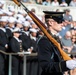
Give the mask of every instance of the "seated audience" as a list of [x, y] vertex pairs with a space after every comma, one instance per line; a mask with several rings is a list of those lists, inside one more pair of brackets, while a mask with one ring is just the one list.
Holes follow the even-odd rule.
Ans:
[[44, 0], [46, 1], [42, 2], [42, 5], [51, 6], [51, 0]]
[[41, 0], [36, 0], [37, 5], [38, 4], [42, 4], [43, 1]]
[[65, 0], [62, 0], [62, 3], [59, 5], [62, 7], [67, 7], [68, 5]]
[[65, 36], [66, 32], [70, 30], [71, 27], [72, 26], [67, 23], [69, 22], [63, 21], [63, 24], [62, 29], [59, 33], [60, 36], [63, 37]]
[[58, 0], [54, 0], [53, 2], [52, 0], [52, 6], [59, 6], [59, 4]]
[[62, 43], [63, 49], [65, 52], [69, 52], [70, 53], [73, 48], [73, 45], [71, 39], [71, 35], [70, 31], [67, 31], [64, 37], [60, 39], [62, 40], [61, 41]]
[[71, 0], [70, 4], [68, 5], [74, 7], [76, 6], [76, 0]]
[[71, 21], [73, 21], [72, 15], [70, 15], [70, 9], [66, 9], [65, 12], [64, 16], [63, 17], [65, 21], [66, 21], [69, 25]]

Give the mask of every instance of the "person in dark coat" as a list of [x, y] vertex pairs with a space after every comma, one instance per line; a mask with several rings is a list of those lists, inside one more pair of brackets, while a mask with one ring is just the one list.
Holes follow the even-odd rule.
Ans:
[[[13, 36], [10, 41], [10, 44], [11, 52], [16, 53], [24, 51], [22, 49], [22, 47], [21, 40], [19, 39], [20, 33], [19, 28], [15, 28], [13, 31]], [[13, 55], [12, 58], [12, 75], [22, 75], [22, 71], [23, 67], [22, 69], [23, 63], [22, 58], [23, 60], [23, 55], [21, 54], [17, 55]]]
[[[6, 52], [6, 51], [8, 48], [8, 39], [6, 33], [5, 27], [7, 23], [7, 19], [5, 19], [4, 15], [2, 18], [1, 16], [0, 23], [0, 50]], [[5, 75], [5, 68], [4, 65], [5, 67], [5, 62], [6, 58], [5, 57], [6, 55], [0, 52], [0, 75]]]
[[[8, 17], [8, 27], [6, 27], [6, 33], [9, 41], [10, 43], [10, 41], [13, 36], [13, 31], [15, 24], [15, 18], [14, 17], [10, 17], [9, 19]], [[10, 52], [10, 44], [8, 42], [8, 48], [7, 52]]]
[[[28, 56], [27, 59], [27, 73], [28, 71], [27, 75], [37, 75], [38, 71], [38, 60], [37, 55], [33, 55], [35, 56]], [[31, 51], [32, 53], [36, 53], [37, 51], [37, 40], [36, 36], [37, 34], [37, 30], [33, 28], [31, 28], [29, 29], [30, 33], [30, 38], [32, 43], [31, 46], [32, 50]], [[29, 69], [28, 70], [28, 68], [29, 68]]]
[[28, 21], [26, 21], [23, 23], [23, 27], [22, 36], [21, 34], [19, 38], [22, 40], [22, 46], [24, 51], [31, 51], [32, 50], [31, 46], [32, 48], [32, 42], [30, 38], [29, 28], [30, 24]]
[[14, 17], [10, 17], [9, 19], [8, 17], [8, 27], [6, 27], [6, 30], [7, 36], [9, 40], [10, 42], [10, 40], [13, 36], [13, 32], [12, 34], [15, 24], [15, 18]]
[[[42, 71], [41, 75], [63, 75], [64, 72], [71, 69], [74, 69], [76, 66], [75, 61], [76, 63], [76, 61], [71, 59], [72, 60], [69, 60], [65, 61], [62, 57], [60, 52], [56, 46], [50, 41], [49, 40], [46, 36], [41, 37], [38, 41], [38, 56], [39, 64], [42, 69]], [[62, 26], [62, 20], [63, 22], [62, 17], [59, 16], [64, 13], [60, 12], [62, 13], [58, 12], [50, 12], [44, 11], [45, 13], [46, 22], [48, 29], [48, 33], [56, 40], [60, 43], [60, 41], [58, 37], [58, 34], [57, 34], [60, 30], [61, 32]]]
[[32, 42], [32, 46], [33, 48], [32, 52], [37, 52], [37, 30], [34, 28], [30, 28], [30, 38]]

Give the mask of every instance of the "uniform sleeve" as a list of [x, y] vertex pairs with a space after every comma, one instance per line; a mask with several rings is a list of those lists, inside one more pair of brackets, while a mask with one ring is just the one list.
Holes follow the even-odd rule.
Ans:
[[11, 51], [16, 53], [20, 51], [18, 47], [16, 42], [12, 39], [10, 41], [10, 45]]
[[59, 62], [55, 62], [53, 57], [51, 60], [51, 58], [53, 55], [53, 51], [51, 46], [48, 40], [44, 38], [45, 39], [41, 39], [38, 43], [38, 47], [39, 51], [38, 49], [38, 54], [40, 65], [44, 71], [49, 73], [54, 72], [60, 72], [68, 70], [68, 68], [66, 66], [66, 61]]
[[5, 35], [4, 34], [6, 33], [2, 33], [0, 30], [0, 45], [4, 47], [5, 47], [6, 43], [7, 45], [7, 40]]

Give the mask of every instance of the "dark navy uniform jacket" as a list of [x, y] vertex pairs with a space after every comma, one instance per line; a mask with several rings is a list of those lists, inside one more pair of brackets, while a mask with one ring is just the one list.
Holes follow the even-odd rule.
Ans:
[[8, 44], [8, 39], [6, 33], [7, 32], [4, 32], [1, 28], [0, 30], [0, 50], [6, 51], [5, 45]]
[[31, 41], [30, 36], [28, 36], [23, 32], [22, 31], [22, 36], [21, 34], [19, 38], [22, 40], [22, 44], [23, 50], [27, 51], [29, 47], [30, 48], [32, 46], [32, 42]]
[[11, 52], [16, 52], [14, 53], [20, 52], [20, 44], [13, 36], [10, 41], [10, 44]]
[[42, 69], [42, 71], [41, 75], [63, 75], [63, 72], [69, 70], [66, 66], [66, 61], [64, 61], [61, 57], [60, 53], [56, 46], [45, 37], [42, 37], [38, 42], [38, 57], [39, 63]]

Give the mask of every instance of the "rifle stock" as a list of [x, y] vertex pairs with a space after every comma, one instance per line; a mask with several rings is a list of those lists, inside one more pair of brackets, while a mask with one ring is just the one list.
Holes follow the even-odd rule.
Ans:
[[62, 57], [63, 57], [64, 60], [71, 60], [71, 59], [61, 48], [59, 43], [50, 35], [46, 29], [45, 25], [39, 20], [36, 16], [23, 5], [22, 2], [19, 1], [19, 3], [23, 6], [25, 10], [32, 19], [43, 32], [50, 41], [57, 47], [60, 52]]

